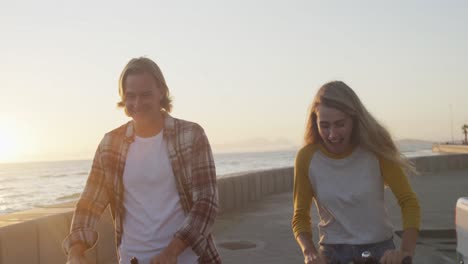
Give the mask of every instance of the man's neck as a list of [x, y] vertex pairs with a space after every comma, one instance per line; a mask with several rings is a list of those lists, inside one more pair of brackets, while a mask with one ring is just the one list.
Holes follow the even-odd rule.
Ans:
[[137, 136], [145, 138], [154, 136], [161, 132], [164, 126], [164, 118], [162, 113], [158, 115], [156, 115], [153, 119], [147, 120], [133, 121], [135, 130], [135, 133]]

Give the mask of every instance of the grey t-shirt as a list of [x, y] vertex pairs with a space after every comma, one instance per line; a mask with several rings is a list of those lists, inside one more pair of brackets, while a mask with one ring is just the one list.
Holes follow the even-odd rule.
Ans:
[[392, 237], [393, 226], [390, 221], [384, 202], [384, 184], [379, 161], [374, 154], [358, 147], [350, 155], [340, 159], [333, 158], [318, 150], [313, 154], [309, 168], [309, 179], [316, 195], [315, 199], [321, 220], [319, 224], [320, 243], [331, 244], [368, 244], [383, 241]]

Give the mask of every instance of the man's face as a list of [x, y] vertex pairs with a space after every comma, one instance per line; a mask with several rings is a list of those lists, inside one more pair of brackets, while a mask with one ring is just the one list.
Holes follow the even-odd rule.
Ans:
[[156, 115], [160, 114], [161, 107], [160, 103], [163, 95], [154, 78], [148, 73], [129, 74], [125, 81], [124, 88], [125, 86], [125, 106], [129, 115], [136, 121], [152, 121]]
[[332, 153], [337, 154], [341, 154], [345, 152], [351, 148], [351, 138], [353, 127], [353, 122], [351, 117], [345, 113], [337, 109], [321, 105], [320, 104], [317, 108], [317, 124], [320, 135], [325, 145], [326, 149]]

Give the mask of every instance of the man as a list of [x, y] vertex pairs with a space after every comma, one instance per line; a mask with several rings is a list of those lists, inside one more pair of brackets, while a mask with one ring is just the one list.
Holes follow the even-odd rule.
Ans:
[[132, 257], [136, 257], [140, 264], [207, 263], [221, 263], [211, 232], [218, 208], [218, 200], [215, 167], [209, 142], [203, 130], [198, 124], [174, 118], [169, 115], [172, 107], [169, 91], [162, 73], [157, 64], [147, 58], [136, 58], [131, 60], [124, 69], [119, 79], [119, 93], [122, 101], [118, 103], [132, 120], [105, 135], [96, 152], [91, 171], [84, 190], [76, 206], [70, 233], [62, 244], [68, 256], [68, 264], [86, 263], [83, 255], [85, 250], [94, 246], [98, 237], [94, 228], [106, 206], [110, 205], [115, 224], [116, 243], [121, 264], [129, 264]]

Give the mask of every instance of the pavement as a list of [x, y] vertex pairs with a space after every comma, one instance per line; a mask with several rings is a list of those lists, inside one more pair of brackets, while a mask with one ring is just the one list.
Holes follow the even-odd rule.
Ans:
[[[224, 263], [228, 264], [235, 263], [247, 264], [252, 263], [303, 263], [302, 254], [294, 239], [291, 228], [291, 219], [293, 207], [292, 202], [292, 191], [268, 196], [242, 209], [225, 213], [217, 218], [214, 229], [216, 242]], [[456, 239], [454, 235], [454, 210], [457, 199], [462, 196], [468, 196], [468, 170], [456, 171], [410, 176], [409, 179], [418, 197], [421, 207], [422, 217], [420, 238], [417, 245], [415, 257], [413, 263], [438, 264], [455, 263], [455, 256]], [[397, 232], [394, 237], [396, 246], [401, 245], [398, 233], [401, 229], [401, 219], [400, 208], [388, 187], [385, 192], [385, 198], [390, 217]], [[313, 233], [318, 234], [316, 225], [319, 221], [317, 215], [315, 205], [312, 209]], [[313, 236], [316, 244], [318, 236]]]

